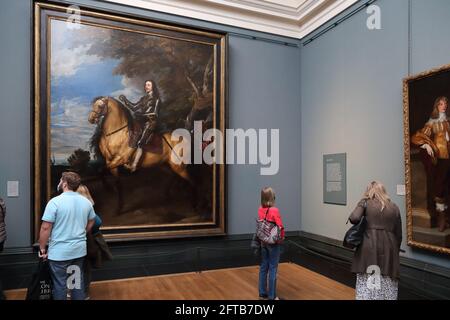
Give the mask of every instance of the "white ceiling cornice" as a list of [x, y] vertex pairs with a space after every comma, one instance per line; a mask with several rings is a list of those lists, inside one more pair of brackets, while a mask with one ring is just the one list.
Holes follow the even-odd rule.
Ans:
[[106, 0], [106, 1], [182, 16], [248, 29], [301, 39], [305, 36], [355, 3], [360, 0]]

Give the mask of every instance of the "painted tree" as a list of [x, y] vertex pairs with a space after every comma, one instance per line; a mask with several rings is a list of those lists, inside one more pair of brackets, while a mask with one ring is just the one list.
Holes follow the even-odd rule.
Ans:
[[[213, 57], [214, 51], [212, 46], [188, 41], [141, 34], [118, 30], [104, 30], [87, 28], [79, 39], [93, 44], [87, 53], [105, 58], [111, 58], [120, 61], [114, 70], [115, 74], [122, 75], [130, 79], [130, 84], [137, 88], [142, 88], [145, 80], [152, 79], [156, 82], [164, 103], [164, 107], [161, 111], [163, 117], [166, 116], [167, 120], [173, 124], [179, 119], [173, 119], [181, 114], [185, 117], [192, 109], [212, 108], [213, 98]], [[74, 42], [74, 45], [81, 45], [83, 42]]]
[[81, 174], [87, 171], [88, 166], [90, 159], [90, 153], [91, 152], [80, 149], [76, 149], [69, 157], [67, 161], [73, 170]]

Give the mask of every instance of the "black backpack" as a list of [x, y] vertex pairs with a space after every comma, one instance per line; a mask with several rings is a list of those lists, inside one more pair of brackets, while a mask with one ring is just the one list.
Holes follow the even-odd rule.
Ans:
[[52, 300], [52, 287], [51, 273], [49, 264], [48, 260], [39, 259], [38, 267], [33, 274], [30, 284], [28, 288], [27, 293], [26, 300]]

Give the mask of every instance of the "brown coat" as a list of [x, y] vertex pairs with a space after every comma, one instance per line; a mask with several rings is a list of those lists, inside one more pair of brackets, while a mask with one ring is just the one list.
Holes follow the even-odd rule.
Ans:
[[[381, 203], [377, 200], [371, 199], [367, 201], [367, 206], [365, 214], [367, 222], [367, 225], [363, 240], [361, 244], [356, 251], [353, 260], [351, 271], [355, 273], [367, 273], [367, 267], [372, 265], [379, 266], [382, 275], [390, 277], [397, 280], [399, 272], [399, 252], [402, 239], [402, 228], [400, 212], [396, 204], [392, 202], [388, 203], [381, 213]], [[359, 222], [364, 213], [364, 200], [361, 200], [349, 218], [351, 223], [355, 224]]]

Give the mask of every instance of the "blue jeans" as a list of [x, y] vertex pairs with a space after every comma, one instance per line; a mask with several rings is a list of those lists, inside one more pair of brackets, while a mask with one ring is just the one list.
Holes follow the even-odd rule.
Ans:
[[75, 259], [64, 261], [57, 261], [49, 260], [51, 274], [53, 285], [53, 296], [54, 300], [67, 300], [67, 290], [71, 289], [71, 300], [85, 300], [84, 274], [83, 270], [84, 264], [84, 257]]
[[[272, 300], [276, 298], [276, 286], [277, 270], [280, 257], [280, 253], [281, 245], [278, 244], [274, 245], [267, 245], [261, 247], [261, 255], [262, 259], [260, 267], [259, 278], [259, 295], [262, 297], [268, 296], [267, 297]], [[268, 292], [267, 289], [267, 279], [268, 281]]]

